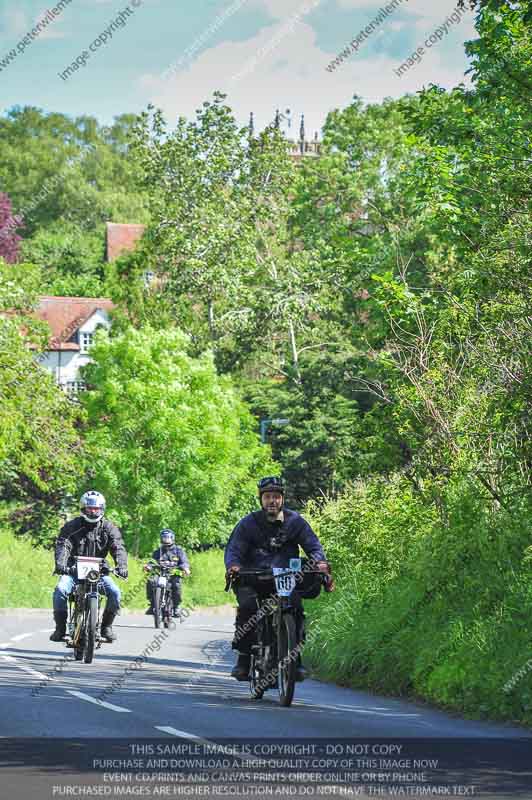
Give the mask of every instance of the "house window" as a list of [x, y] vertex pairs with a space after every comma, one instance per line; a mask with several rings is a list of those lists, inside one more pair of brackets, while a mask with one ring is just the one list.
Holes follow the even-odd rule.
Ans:
[[70, 396], [76, 396], [80, 392], [84, 391], [86, 389], [86, 385], [84, 381], [67, 381], [64, 386], [66, 393]]
[[87, 353], [92, 345], [93, 343], [93, 333], [80, 333], [80, 353]]

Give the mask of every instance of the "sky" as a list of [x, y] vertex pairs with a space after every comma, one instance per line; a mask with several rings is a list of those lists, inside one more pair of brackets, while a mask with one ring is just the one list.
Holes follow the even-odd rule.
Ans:
[[[476, 38], [473, 12], [453, 13], [458, 0], [392, 0], [353, 0], [128, 0], [60, 0], [45, 5], [42, 0], [0, 0], [0, 114], [12, 107], [29, 105], [74, 116], [89, 115], [108, 125], [119, 114], [144, 110], [149, 103], [162, 109], [171, 125], [181, 115], [190, 117], [217, 89], [227, 94], [227, 100], [240, 124], [246, 124], [252, 110], [258, 129], [271, 122], [278, 107], [284, 116], [283, 126], [289, 135], [298, 135], [300, 116], [304, 113], [308, 138], [321, 129], [329, 111], [348, 106], [355, 94], [368, 103], [415, 92], [432, 83], [449, 88], [468, 81], [464, 41]], [[350, 54], [333, 69], [326, 69], [346, 47]], [[51, 21], [32, 36], [25, 38], [46, 17]], [[373, 31], [362, 33], [374, 19]]]

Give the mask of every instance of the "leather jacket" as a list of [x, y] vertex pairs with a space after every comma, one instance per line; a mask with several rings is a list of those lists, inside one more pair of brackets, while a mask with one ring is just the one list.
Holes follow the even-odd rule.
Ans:
[[118, 568], [127, 569], [127, 553], [120, 529], [107, 519], [103, 518], [96, 524], [90, 524], [80, 516], [66, 523], [61, 530], [55, 546], [55, 571], [60, 572], [74, 565], [76, 556], [91, 556], [105, 558], [110, 552]]

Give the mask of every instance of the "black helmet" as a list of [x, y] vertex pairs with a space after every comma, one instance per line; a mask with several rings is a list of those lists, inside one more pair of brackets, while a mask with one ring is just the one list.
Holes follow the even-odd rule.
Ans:
[[160, 531], [160, 541], [163, 546], [169, 547], [175, 544], [175, 533], [171, 529], [167, 528]]
[[275, 491], [281, 493], [284, 497], [285, 491], [285, 487], [282, 478], [273, 476], [260, 479], [257, 485], [259, 492], [259, 497], [262, 497], [263, 493], [270, 491]]

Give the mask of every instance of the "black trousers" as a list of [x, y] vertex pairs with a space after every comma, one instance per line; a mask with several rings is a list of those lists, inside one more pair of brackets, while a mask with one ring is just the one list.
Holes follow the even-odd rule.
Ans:
[[[256, 617], [259, 605], [259, 599], [266, 599], [270, 593], [263, 593], [250, 586], [238, 586], [234, 589], [238, 604], [235, 623], [235, 633], [231, 648], [245, 654], [250, 654], [252, 645], [256, 643], [256, 628], [259, 621]], [[292, 595], [292, 602], [296, 610], [296, 633], [298, 642], [304, 642], [305, 638], [304, 613], [301, 595], [295, 590]]]
[[[176, 608], [180, 605], [182, 600], [181, 579], [177, 574], [169, 578], [169, 583], [171, 590], [174, 607]], [[146, 595], [150, 605], [153, 605], [154, 591], [157, 584], [157, 578], [149, 578], [146, 584]]]

